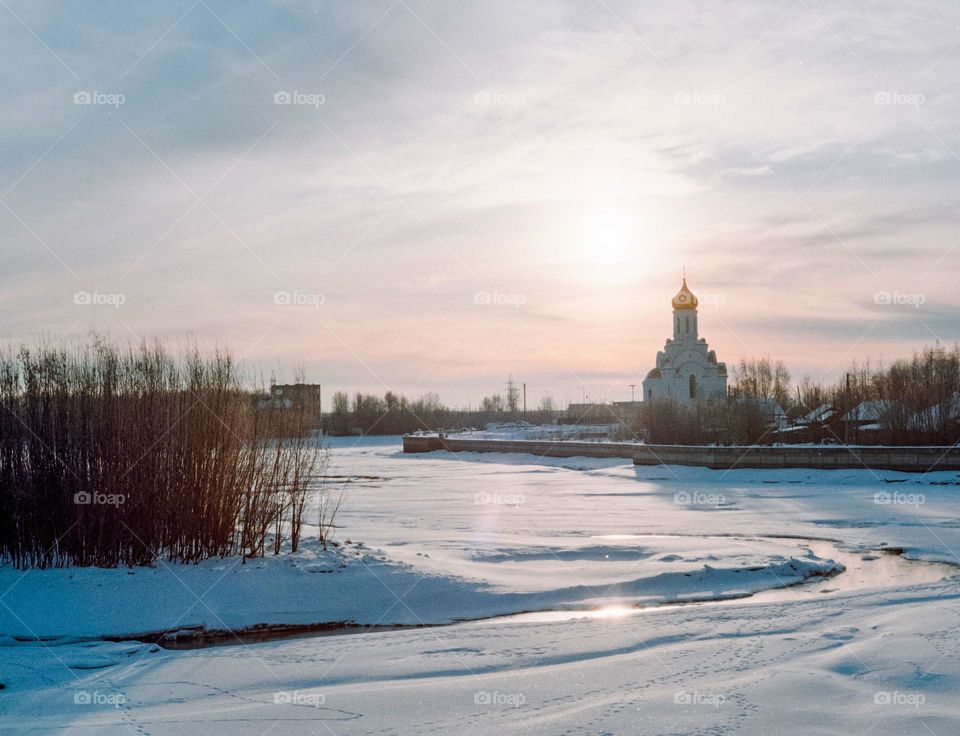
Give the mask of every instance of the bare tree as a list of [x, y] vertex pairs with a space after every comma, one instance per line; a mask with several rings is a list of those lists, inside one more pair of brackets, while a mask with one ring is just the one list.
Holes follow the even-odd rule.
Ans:
[[769, 357], [758, 359], [740, 359], [739, 363], [733, 367], [734, 383], [732, 393], [736, 396], [744, 398], [774, 399], [785, 409], [789, 407], [792, 402], [790, 383], [791, 379], [790, 373], [783, 362], [778, 360], [775, 364]]
[[507, 411], [514, 415], [517, 413], [519, 404], [520, 391], [518, 386], [514, 382], [511, 374], [508, 379], [507, 385], [506, 402]]

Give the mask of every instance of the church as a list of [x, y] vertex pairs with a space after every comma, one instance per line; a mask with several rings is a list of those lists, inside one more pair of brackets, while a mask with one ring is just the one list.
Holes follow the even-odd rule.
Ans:
[[663, 351], [658, 352], [655, 366], [647, 375], [642, 384], [644, 401], [670, 400], [682, 404], [724, 398], [727, 392], [727, 365], [718, 361], [715, 353], [698, 333], [698, 299], [688, 288], [684, 275], [682, 287], [672, 300], [673, 316], [673, 338], [667, 340]]

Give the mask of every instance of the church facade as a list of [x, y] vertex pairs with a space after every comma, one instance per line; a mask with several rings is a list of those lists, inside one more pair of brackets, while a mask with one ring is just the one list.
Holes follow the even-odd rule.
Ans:
[[673, 338], [667, 340], [663, 351], [658, 352], [655, 366], [647, 375], [642, 383], [644, 401], [668, 400], [682, 404], [721, 399], [727, 395], [727, 369], [725, 364], [718, 361], [715, 353], [698, 333], [698, 301], [695, 295], [690, 291], [684, 278], [681, 289], [672, 300], [673, 314]]

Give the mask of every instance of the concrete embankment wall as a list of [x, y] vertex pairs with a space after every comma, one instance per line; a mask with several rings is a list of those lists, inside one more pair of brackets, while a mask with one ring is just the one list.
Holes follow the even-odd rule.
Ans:
[[404, 451], [410, 453], [419, 453], [437, 450], [447, 450], [453, 452], [487, 452], [528, 453], [542, 456], [561, 457], [574, 457], [578, 456], [633, 459], [634, 450], [639, 446], [632, 443], [555, 441], [503, 440], [446, 438], [433, 436], [404, 436]]
[[447, 450], [453, 452], [491, 452], [528, 453], [542, 456], [561, 457], [577, 456], [632, 459], [636, 465], [658, 465], [663, 464], [699, 466], [718, 469], [743, 468], [810, 468], [837, 469], [864, 468], [913, 472], [926, 472], [932, 470], [960, 470], [960, 447], [848, 447], [834, 446], [800, 447], [763, 446], [749, 447], [705, 447], [662, 445], [640, 445], [631, 443], [470, 439], [408, 436], [404, 438], [404, 452], [413, 453]]
[[944, 447], [868, 447], [846, 446], [794, 447], [759, 446], [755, 447], [716, 447], [648, 446], [639, 445], [634, 455], [634, 463], [640, 465], [676, 464], [701, 466], [719, 469], [742, 467], [849, 469], [863, 468], [912, 472], [926, 472], [932, 470], [960, 470], [960, 449]]

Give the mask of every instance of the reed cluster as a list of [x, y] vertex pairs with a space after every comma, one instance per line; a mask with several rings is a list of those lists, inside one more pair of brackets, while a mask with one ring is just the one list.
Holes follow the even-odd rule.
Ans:
[[190, 563], [214, 556], [258, 556], [287, 544], [297, 550], [308, 493], [318, 480], [325, 459], [321, 445], [308, 436], [302, 415], [261, 409], [255, 396], [244, 387], [240, 370], [228, 352], [205, 354], [193, 347], [174, 355], [157, 343], [123, 347], [96, 339], [87, 345], [71, 348], [45, 345], [0, 351], [0, 557], [19, 567], [143, 565], [160, 558]]

